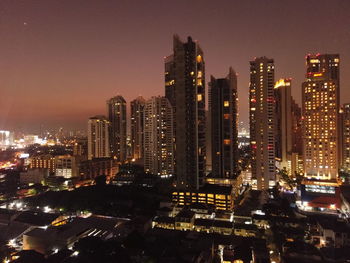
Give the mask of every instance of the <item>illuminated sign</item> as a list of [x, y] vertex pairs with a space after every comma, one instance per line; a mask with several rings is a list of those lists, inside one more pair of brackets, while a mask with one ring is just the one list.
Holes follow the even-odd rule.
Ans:
[[19, 156], [19, 158], [24, 158], [22, 159], [29, 158], [29, 154], [27, 153], [21, 153]]
[[315, 185], [305, 185], [305, 191], [308, 192], [316, 193], [329, 194], [335, 194], [335, 187], [331, 186]]

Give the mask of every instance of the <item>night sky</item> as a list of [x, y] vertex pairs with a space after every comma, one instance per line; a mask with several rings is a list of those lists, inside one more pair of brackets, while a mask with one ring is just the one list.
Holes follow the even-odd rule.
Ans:
[[205, 54], [207, 82], [211, 76], [225, 77], [231, 65], [238, 74], [240, 119], [248, 126], [248, 101], [249, 61], [258, 56], [265, 56], [275, 59], [276, 80], [281, 77], [293, 77], [293, 96], [301, 102], [301, 85], [305, 72], [304, 58], [307, 53], [339, 53], [341, 57], [341, 103], [350, 102], [350, 1], [286, 1], [257, 1], [183, 0], [138, 0], [93, 1], [89, 0], [0, 0], [0, 129], [19, 130], [31, 132], [38, 132], [41, 124], [46, 128], [85, 129], [88, 116], [106, 113], [105, 100], [120, 93], [128, 102], [140, 94], [147, 98], [153, 95], [164, 95], [163, 78], [164, 74], [163, 57], [172, 53], [172, 37], [176, 32], [184, 41], [189, 34], [199, 42]]

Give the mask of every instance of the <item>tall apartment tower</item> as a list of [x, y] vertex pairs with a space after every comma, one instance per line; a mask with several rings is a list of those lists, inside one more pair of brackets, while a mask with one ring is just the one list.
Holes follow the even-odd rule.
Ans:
[[249, 96], [250, 104], [250, 136], [252, 151], [252, 178], [256, 182], [257, 190], [267, 189], [275, 184], [276, 179], [275, 172], [275, 121], [275, 117], [274, 70], [274, 61], [265, 57], [260, 57], [250, 62], [250, 92]]
[[279, 167], [286, 170], [290, 176], [294, 176], [296, 172], [300, 172], [300, 163], [302, 155], [301, 124], [301, 109], [292, 97], [292, 87], [290, 78], [284, 78], [276, 82], [275, 87], [275, 112], [276, 110], [275, 127], [276, 132], [275, 139], [275, 154], [280, 163]]
[[205, 175], [206, 163], [205, 116], [205, 68], [203, 52], [197, 42], [188, 37], [187, 42], [182, 42], [176, 34], [173, 39], [173, 54], [165, 59], [165, 90], [166, 96], [173, 107], [174, 114], [175, 152], [175, 172], [177, 180], [176, 187], [180, 189], [190, 188], [197, 189], [203, 184]]
[[90, 160], [94, 158], [110, 157], [109, 131], [109, 127], [110, 123], [105, 116], [98, 115], [94, 117], [89, 118], [88, 123], [88, 159]]
[[348, 173], [350, 172], [350, 103], [348, 103], [343, 105], [342, 114], [342, 163], [342, 167], [340, 167]]
[[234, 179], [237, 175], [238, 150], [238, 131], [237, 127], [238, 125], [237, 102], [237, 79], [236, 74], [232, 68], [230, 68], [228, 76], [225, 78], [215, 79], [212, 75], [209, 85], [209, 109], [211, 116], [211, 125], [212, 169], [212, 173], [214, 177]]
[[146, 102], [144, 108], [144, 143], [145, 147], [144, 156], [144, 167], [146, 172], [161, 176], [172, 176], [174, 173], [174, 155], [173, 132], [173, 111], [170, 103], [167, 98], [158, 96], [160, 97], [153, 97]]
[[308, 177], [314, 177], [322, 179], [335, 179], [338, 175], [339, 158], [340, 154], [339, 146], [340, 132], [338, 131], [339, 123], [339, 55], [319, 54], [315, 55], [307, 55], [306, 62], [307, 69], [306, 80], [302, 85], [303, 128], [304, 174]]
[[110, 144], [111, 154], [120, 162], [124, 162], [127, 157], [127, 148], [126, 144], [127, 136], [127, 126], [126, 107], [126, 103], [125, 99], [121, 96], [115, 96], [107, 101], [107, 105], [108, 119], [110, 122]]
[[[206, 172], [207, 174], [212, 173], [212, 136], [211, 113], [209, 109], [206, 111]], [[210, 94], [208, 94], [209, 96], [209, 107], [210, 109]], [[210, 88], [209, 91], [210, 93]]]
[[292, 109], [292, 153], [291, 168], [290, 175], [294, 177], [297, 174], [302, 174], [303, 170], [303, 149], [302, 130], [302, 111], [300, 107], [295, 101], [293, 98], [291, 103]]
[[175, 79], [174, 60], [174, 55], [170, 55], [170, 56], [165, 57], [164, 61], [165, 69], [165, 97], [168, 98], [168, 99], [170, 103], [174, 108], [175, 104]]
[[302, 137], [302, 111], [300, 107], [295, 101], [293, 98], [291, 103], [292, 109], [292, 153], [296, 153], [300, 156], [302, 156], [303, 152], [303, 143], [301, 139]]
[[134, 100], [130, 103], [131, 106], [131, 156], [135, 161], [139, 160], [143, 158], [144, 148], [144, 141], [143, 137], [144, 129], [144, 112], [145, 100], [141, 95]]
[[291, 79], [281, 79], [275, 83], [275, 104], [276, 116], [275, 127], [276, 131], [275, 142], [275, 154], [277, 158], [280, 162], [280, 169], [286, 169], [291, 174], [291, 168], [292, 142], [292, 124], [292, 106], [291, 83]]

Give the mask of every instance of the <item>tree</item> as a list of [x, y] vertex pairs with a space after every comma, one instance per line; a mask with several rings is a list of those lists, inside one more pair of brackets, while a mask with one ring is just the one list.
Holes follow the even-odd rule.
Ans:
[[288, 185], [290, 189], [293, 189], [295, 185], [293, 180], [292, 179], [288, 174], [287, 170], [284, 168], [278, 170], [278, 174], [280, 178], [284, 183]]

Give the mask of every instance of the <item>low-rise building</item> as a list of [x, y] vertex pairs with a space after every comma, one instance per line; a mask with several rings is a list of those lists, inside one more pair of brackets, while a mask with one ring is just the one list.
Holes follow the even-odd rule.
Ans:
[[55, 159], [55, 175], [59, 177], [70, 178], [79, 176], [79, 164], [78, 159], [76, 156], [66, 155], [62, 155], [60, 156], [56, 156]]
[[111, 217], [101, 216], [93, 216], [86, 218], [76, 218], [64, 224], [52, 225], [46, 228], [36, 228], [24, 234], [23, 239], [23, 250], [33, 250], [46, 255], [53, 253], [56, 249], [69, 248], [73, 247], [74, 243], [81, 238], [88, 236], [98, 237], [104, 240], [114, 237], [116, 235], [118, 227], [122, 226], [123, 220]]
[[174, 230], [175, 228], [175, 217], [165, 216], [157, 216], [153, 219], [152, 224], [152, 228], [158, 228]]
[[94, 158], [94, 159], [81, 162], [79, 167], [81, 180], [82, 179], [93, 179], [98, 176], [104, 175], [110, 178], [112, 178], [118, 171], [118, 165], [116, 160], [112, 158]]
[[258, 230], [257, 226], [256, 226], [252, 224], [234, 224], [234, 234], [238, 236], [251, 237], [255, 237], [257, 236], [257, 232]]
[[49, 154], [45, 154], [43, 155], [33, 156], [29, 158], [29, 164], [30, 162], [29, 168], [33, 169], [37, 168], [42, 169], [48, 169], [50, 173], [54, 173], [55, 171], [55, 158], [53, 155]]
[[34, 169], [29, 169], [25, 172], [21, 172], [20, 175], [20, 183], [23, 184], [38, 184], [43, 183], [44, 179], [48, 177], [49, 175], [49, 169], [41, 169], [38, 168]]
[[338, 209], [340, 209], [341, 205], [340, 192], [340, 183], [336, 180], [326, 180], [308, 179], [303, 181], [300, 186], [299, 199], [297, 203], [299, 209], [309, 212], [314, 212], [331, 213], [336, 214]]
[[320, 246], [333, 247], [337, 248], [341, 247], [350, 246], [350, 227], [348, 223], [344, 221], [335, 220], [331, 220], [329, 219], [327, 220], [320, 220], [318, 223], [318, 228], [320, 235]]
[[195, 213], [192, 211], [185, 209], [184, 209], [178, 213], [175, 217], [175, 229], [185, 231], [194, 229], [193, 228], [193, 226], [195, 217]]
[[234, 205], [233, 188], [232, 186], [223, 186], [210, 184], [206, 184], [206, 185], [202, 187], [197, 190], [189, 191], [191, 190], [179, 191], [174, 191], [172, 195], [172, 199], [174, 203], [178, 204], [181, 206], [186, 206], [190, 205], [194, 203], [201, 203], [209, 205], [213, 205], [217, 210], [232, 210]]

